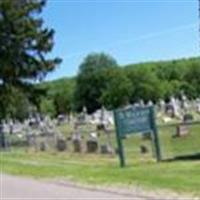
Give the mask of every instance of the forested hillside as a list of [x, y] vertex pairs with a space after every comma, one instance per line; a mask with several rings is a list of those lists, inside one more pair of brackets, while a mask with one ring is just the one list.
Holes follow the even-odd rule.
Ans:
[[54, 80], [56, 81], [45, 82], [39, 85], [39, 88], [42, 89], [46, 90], [46, 94], [42, 97], [40, 105], [40, 111], [43, 113], [51, 115], [49, 116], [54, 116], [59, 114], [62, 113], [68, 113], [73, 110], [73, 102], [74, 102], [73, 98], [75, 87], [75, 78], [61, 78], [63, 79]]
[[[83, 71], [80, 71], [76, 78], [64, 78], [54, 81], [42, 83], [40, 87], [47, 90], [47, 96], [42, 99], [41, 104], [41, 111], [52, 115], [56, 115], [60, 113], [67, 113], [71, 111], [81, 111], [84, 105], [87, 107], [89, 112], [93, 112], [94, 110], [99, 108], [103, 105], [110, 109], [122, 106], [128, 103], [133, 103], [141, 99], [142, 99], [146, 102], [150, 100], [154, 101], [154, 102], [161, 98], [167, 100], [168, 100], [171, 95], [179, 97], [183, 91], [189, 98], [197, 98], [200, 93], [200, 58], [181, 59], [177, 60], [132, 64], [125, 66], [119, 66], [116, 64], [110, 67], [101, 67], [97, 66], [93, 63], [94, 66], [90, 66], [91, 62], [88, 61], [89, 65], [87, 65], [87, 57], [84, 62], [80, 66], [85, 67]], [[97, 54], [87, 56], [94, 60], [98, 59], [99, 62], [98, 54]], [[106, 55], [103, 53], [104, 59], [101, 63], [106, 63]], [[112, 63], [111, 57], [108, 57], [109, 62]]]

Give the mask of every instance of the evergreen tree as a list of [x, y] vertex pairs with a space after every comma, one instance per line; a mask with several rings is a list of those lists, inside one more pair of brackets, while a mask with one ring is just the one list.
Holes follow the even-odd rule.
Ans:
[[54, 30], [43, 27], [43, 20], [39, 16], [45, 4], [45, 0], [1, 0], [0, 3], [0, 70], [1, 94], [4, 94], [4, 90], [14, 86], [21, 89], [24, 92], [29, 93], [33, 93], [28, 97], [32, 97], [37, 93], [34, 89], [31, 83], [37, 80], [41, 80], [45, 77], [47, 73], [54, 70], [57, 64], [59, 64], [61, 60], [58, 58], [50, 59], [46, 59], [46, 55], [52, 50], [54, 44], [53, 40]]

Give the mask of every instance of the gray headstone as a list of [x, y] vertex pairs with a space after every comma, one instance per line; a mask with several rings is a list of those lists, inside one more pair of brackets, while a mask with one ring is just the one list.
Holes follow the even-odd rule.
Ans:
[[96, 153], [98, 150], [98, 142], [93, 140], [88, 140], [87, 143], [87, 152], [90, 153]]
[[184, 125], [178, 125], [177, 128], [175, 137], [180, 137], [188, 135], [189, 133], [188, 127]]
[[192, 114], [185, 114], [183, 117], [183, 121], [185, 122], [189, 122], [193, 121], [194, 118]]
[[56, 147], [58, 151], [65, 151], [67, 147], [66, 142], [64, 139], [58, 139], [57, 142]]
[[149, 152], [148, 148], [144, 145], [142, 145], [141, 144], [140, 149], [141, 154], [145, 154]]
[[41, 142], [40, 143], [40, 147], [39, 145], [40, 151], [46, 151], [47, 150], [47, 146], [45, 142], [43, 141]]
[[113, 152], [112, 148], [108, 145], [104, 144], [106, 145], [101, 145], [100, 150], [101, 148], [101, 154], [112, 154]]
[[82, 144], [81, 140], [75, 139], [74, 141], [73, 139], [74, 152], [78, 153], [82, 152]]

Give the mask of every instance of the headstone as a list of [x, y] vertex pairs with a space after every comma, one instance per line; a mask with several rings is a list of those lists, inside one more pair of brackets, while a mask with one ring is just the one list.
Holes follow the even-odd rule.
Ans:
[[184, 109], [186, 112], [188, 110], [189, 106], [187, 98], [184, 94], [183, 92], [182, 95], [181, 99], [182, 99], [181, 105], [182, 109]]
[[104, 105], [101, 109], [100, 117], [100, 121], [103, 125], [103, 121], [104, 123], [106, 112], [105, 114], [106, 111]]
[[75, 139], [74, 141], [73, 139], [74, 152], [76, 153], [80, 153], [82, 150], [82, 145], [81, 140], [79, 140]]
[[178, 100], [173, 97], [171, 97], [170, 104], [171, 105], [173, 110], [172, 109], [173, 115], [173, 117], [179, 117], [180, 116], [179, 111], [179, 105]]
[[98, 131], [102, 130], [105, 131], [105, 126], [102, 122], [102, 124], [97, 124], [96, 129]]
[[90, 153], [96, 153], [98, 149], [98, 142], [97, 141], [89, 140], [87, 142], [87, 152]]
[[9, 134], [12, 135], [13, 133], [14, 127], [14, 123], [12, 119], [10, 119], [9, 122]]
[[60, 125], [64, 123], [65, 119], [65, 115], [61, 114], [59, 116], [58, 114], [57, 121], [57, 125]]
[[83, 109], [81, 113], [77, 116], [76, 124], [80, 126], [81, 125], [85, 125], [87, 122], [87, 108], [85, 107], [83, 107]]
[[180, 111], [180, 108], [178, 100], [173, 97], [171, 97], [170, 101], [166, 106], [166, 110], [165, 112], [169, 117], [174, 118], [174, 117], [181, 118], [181, 115], [179, 111]]
[[161, 112], [164, 113], [165, 111], [165, 109], [166, 105], [164, 100], [162, 99], [160, 99], [159, 102], [159, 107]]
[[98, 150], [98, 141], [97, 134], [95, 133], [90, 133], [90, 138], [88, 140], [86, 144], [87, 148], [87, 152], [90, 153], [96, 153]]
[[101, 148], [101, 154], [112, 154], [113, 152], [112, 148], [108, 145], [101, 145], [100, 150]]
[[189, 133], [188, 127], [185, 125], [178, 125], [177, 128], [175, 137], [180, 137], [188, 135]]
[[87, 109], [84, 105], [83, 110], [82, 112], [84, 116], [85, 118], [87, 114]]
[[144, 100], [142, 98], [139, 102], [139, 106], [142, 107], [145, 105]]
[[147, 104], [149, 106], [153, 106], [153, 103], [150, 99]]
[[200, 102], [197, 106], [197, 112], [200, 113]]
[[74, 152], [81, 152], [82, 150], [82, 141], [81, 134], [78, 129], [77, 125], [75, 125], [73, 134], [72, 135], [71, 139], [73, 143], [74, 148]]
[[36, 137], [34, 135], [28, 134], [27, 135], [27, 143], [29, 147], [35, 147], [36, 145]]
[[196, 102], [196, 110], [199, 114], [200, 112], [200, 99], [197, 99]]
[[140, 148], [140, 152], [141, 154], [145, 154], [149, 152], [148, 148], [144, 145], [141, 145]]
[[183, 117], [183, 121], [185, 122], [189, 122], [193, 121], [194, 118], [192, 114], [185, 114]]
[[59, 139], [58, 138], [56, 147], [58, 151], [65, 151], [67, 147], [66, 142], [64, 139]]
[[39, 145], [40, 151], [46, 151], [47, 150], [47, 146], [45, 142], [43, 141], [41, 142], [40, 143], [40, 147]]
[[114, 125], [114, 121], [113, 112], [110, 112], [109, 110], [107, 120], [108, 121], [108, 125]]

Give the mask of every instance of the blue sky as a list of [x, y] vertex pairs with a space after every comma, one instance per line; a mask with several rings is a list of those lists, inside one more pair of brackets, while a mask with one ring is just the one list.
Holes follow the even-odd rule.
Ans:
[[66, 76], [73, 76], [77, 74], [79, 65], [83, 60], [86, 55], [92, 52], [104, 52], [113, 56], [121, 66], [132, 63], [160, 60], [165, 60], [185, 57], [198, 56], [199, 51], [198, 40], [198, 4], [197, 0], [131, 0], [127, 1], [101, 0], [92, 1], [86, 0], [48, 0], [47, 5], [44, 9], [42, 14], [46, 26], [54, 28], [56, 32], [55, 37], [55, 46], [51, 56], [60, 56], [63, 60], [62, 64], [53, 72], [46, 77], [50, 80]]

